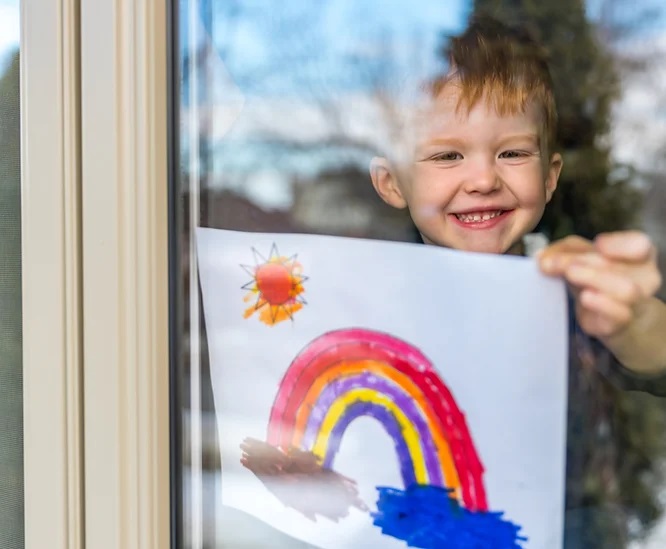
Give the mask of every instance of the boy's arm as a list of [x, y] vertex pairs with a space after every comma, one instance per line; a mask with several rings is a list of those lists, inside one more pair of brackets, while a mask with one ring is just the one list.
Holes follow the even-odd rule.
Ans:
[[599, 338], [625, 368], [640, 374], [666, 374], [666, 305], [656, 297], [652, 297], [645, 304], [641, 313], [623, 330], [614, 335]]
[[541, 269], [545, 274], [564, 277], [572, 288], [576, 301], [576, 315], [581, 328], [589, 335], [598, 338], [627, 369], [637, 374], [655, 375], [666, 374], [666, 304], [654, 296], [661, 284], [661, 276], [657, 268], [655, 248], [644, 233], [630, 231], [599, 235], [593, 242], [577, 237], [568, 237], [549, 246], [538, 256]]

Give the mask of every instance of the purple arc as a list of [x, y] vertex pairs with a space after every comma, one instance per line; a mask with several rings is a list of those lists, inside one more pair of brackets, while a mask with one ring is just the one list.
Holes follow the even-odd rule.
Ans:
[[[314, 446], [318, 434], [327, 412], [337, 399], [352, 390], [357, 389], [370, 389], [391, 399], [395, 404], [406, 416], [418, 433], [430, 485], [444, 486], [445, 482], [440, 461], [431, 431], [425, 418], [419, 407], [409, 395], [398, 384], [369, 372], [364, 373], [338, 378], [325, 387], [319, 396], [310, 414], [302, 442], [302, 448], [309, 449]], [[397, 445], [398, 441], [385, 424], [387, 430]], [[397, 424], [396, 418], [390, 413], [391, 422]], [[399, 439], [405, 439], [399, 429], [398, 434]], [[402, 465], [403, 457], [399, 452], [399, 456]], [[347, 410], [340, 420], [348, 415]], [[413, 467], [411, 456], [408, 460]], [[405, 451], [409, 454], [405, 444]], [[331, 453], [327, 451], [327, 456]]]
[[393, 413], [382, 406], [374, 403], [362, 401], [356, 401], [347, 408], [342, 416], [331, 432], [330, 440], [322, 463], [325, 468], [332, 469], [334, 461], [344, 434], [348, 426], [356, 419], [362, 417], [372, 417], [381, 423], [392, 439], [394, 443], [400, 466], [401, 475], [403, 479], [404, 486], [408, 487], [417, 484], [412, 458], [402, 433], [400, 425]]

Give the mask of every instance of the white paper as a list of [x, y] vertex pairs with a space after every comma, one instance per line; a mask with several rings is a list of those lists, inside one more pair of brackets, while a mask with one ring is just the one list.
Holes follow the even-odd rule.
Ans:
[[[395, 441], [379, 419], [360, 416], [345, 429], [331, 469], [357, 483], [359, 496], [369, 511], [352, 507], [346, 517], [334, 521], [317, 514], [313, 521], [275, 495], [256, 474], [241, 464], [241, 445], [247, 437], [267, 442], [270, 413], [282, 381], [296, 357], [325, 334], [349, 329], [402, 342], [421, 353], [430, 363], [462, 413], [472, 447], [486, 470], [481, 478], [489, 512], [503, 512], [502, 518], [520, 526], [520, 535], [529, 538], [515, 547], [554, 548], [562, 546], [565, 456], [567, 380], [567, 316], [564, 284], [541, 275], [532, 259], [458, 252], [429, 246], [307, 235], [247, 233], [199, 228], [196, 237], [214, 397], [221, 447], [223, 504], [248, 513], [295, 538], [322, 548], [405, 548], [406, 542], [381, 532], [369, 513], [377, 511], [377, 486], [405, 489]], [[256, 301], [256, 293], [243, 301], [259, 276], [257, 267], [271, 261], [272, 249], [274, 257], [295, 257], [302, 270], [292, 272], [303, 291], [296, 298], [306, 302], [287, 319], [270, 326], [258, 317], [268, 305], [246, 317], [245, 313]], [[265, 293], [277, 301], [278, 294], [264, 283]], [[427, 450], [420, 454], [421, 474]], [[426, 421], [431, 432], [438, 430]], [[456, 426], [461, 419], [449, 419]]]

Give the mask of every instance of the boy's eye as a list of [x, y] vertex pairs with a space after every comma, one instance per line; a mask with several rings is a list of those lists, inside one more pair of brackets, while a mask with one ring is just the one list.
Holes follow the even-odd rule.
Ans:
[[450, 152], [439, 153], [431, 157], [430, 160], [439, 161], [454, 161], [459, 160], [463, 158], [461, 154], [457, 152]]
[[503, 152], [498, 156], [501, 158], [506, 158], [511, 159], [528, 157], [534, 154], [528, 151], [516, 150], [511, 150]]

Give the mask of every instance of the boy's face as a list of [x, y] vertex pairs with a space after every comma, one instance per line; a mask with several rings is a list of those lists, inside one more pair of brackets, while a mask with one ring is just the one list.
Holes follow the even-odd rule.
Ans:
[[540, 151], [540, 131], [538, 110], [533, 106], [524, 113], [501, 116], [482, 99], [467, 113], [465, 108], [458, 109], [458, 87], [449, 83], [434, 103], [423, 111], [416, 126], [414, 157], [404, 176], [400, 176], [384, 159], [373, 161], [371, 172], [374, 186], [385, 201], [395, 207], [408, 207], [412, 218], [426, 243], [475, 252], [504, 253], [516, 251], [523, 236], [536, 226], [556, 186], [562, 162], [558, 154], [544, 161]]

